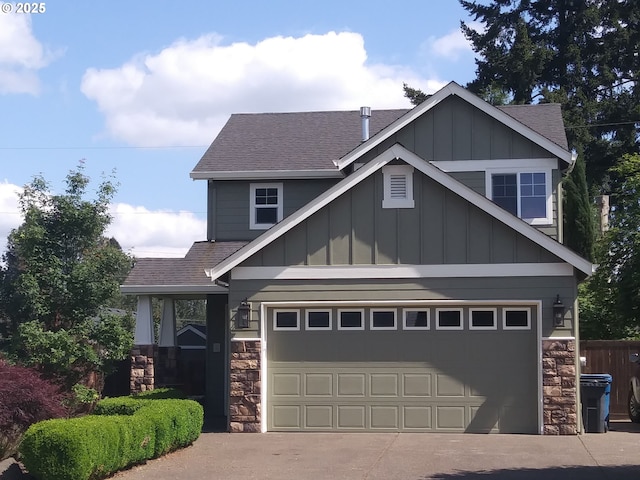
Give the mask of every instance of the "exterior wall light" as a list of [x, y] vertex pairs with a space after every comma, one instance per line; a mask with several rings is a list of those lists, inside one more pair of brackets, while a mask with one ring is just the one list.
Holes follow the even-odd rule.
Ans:
[[560, 298], [559, 294], [558, 294], [553, 304], [553, 310], [554, 326], [559, 327], [564, 326], [564, 319], [565, 307]]
[[241, 329], [245, 329], [250, 327], [250, 319], [251, 305], [246, 298], [240, 303], [237, 309], [236, 320], [236, 327]]

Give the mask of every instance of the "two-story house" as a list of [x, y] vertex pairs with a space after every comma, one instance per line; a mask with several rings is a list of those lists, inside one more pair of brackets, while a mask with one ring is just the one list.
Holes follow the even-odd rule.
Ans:
[[[575, 161], [568, 149], [559, 104], [494, 107], [452, 82], [412, 110], [284, 113], [232, 115], [190, 176], [208, 182], [208, 241], [195, 243], [184, 259], [140, 259], [121, 290], [139, 296], [132, 386], [138, 389], [153, 385], [151, 360], [155, 354], [155, 371], [167, 363], [157, 351], [175, 346], [172, 298], [207, 298], [207, 415], [232, 431], [355, 431], [498, 432], [574, 434], [579, 430], [577, 283], [592, 273], [593, 265], [562, 245], [562, 175]], [[159, 347], [154, 347], [150, 297], [166, 298]]]

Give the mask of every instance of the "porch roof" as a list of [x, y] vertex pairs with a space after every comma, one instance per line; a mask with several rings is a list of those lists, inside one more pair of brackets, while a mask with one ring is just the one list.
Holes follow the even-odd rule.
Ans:
[[203, 241], [194, 243], [184, 258], [141, 258], [137, 259], [134, 267], [121, 286], [122, 294], [170, 295], [225, 293], [227, 289], [214, 283], [205, 273], [212, 265], [216, 265], [241, 248], [249, 242], [216, 242]]

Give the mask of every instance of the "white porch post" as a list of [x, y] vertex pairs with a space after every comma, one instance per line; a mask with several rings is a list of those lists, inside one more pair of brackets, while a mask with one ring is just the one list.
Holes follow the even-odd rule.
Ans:
[[165, 298], [163, 301], [163, 308], [160, 326], [160, 331], [159, 346], [164, 347], [173, 347], [177, 345], [176, 332], [175, 307], [174, 300]]
[[136, 322], [134, 341], [134, 345], [154, 345], [154, 325], [152, 311], [151, 300], [151, 296], [139, 296], [137, 305]]

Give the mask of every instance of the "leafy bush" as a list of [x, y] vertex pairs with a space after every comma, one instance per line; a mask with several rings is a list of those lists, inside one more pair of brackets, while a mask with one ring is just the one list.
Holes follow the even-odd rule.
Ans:
[[136, 394], [133, 396], [134, 398], [155, 399], [183, 399], [187, 398], [186, 394], [179, 389], [171, 388], [158, 388], [156, 389], [147, 391]]
[[196, 401], [172, 399], [153, 399], [130, 397], [105, 399], [97, 404], [95, 414], [77, 419], [43, 422], [32, 426], [26, 433], [20, 448], [23, 456], [23, 463], [32, 475], [41, 480], [80, 480], [102, 478], [124, 468], [190, 444], [197, 439], [201, 431], [203, 420], [203, 408]]
[[154, 449], [153, 433], [154, 429], [149, 419], [141, 416], [97, 416], [91, 415], [67, 420], [50, 420], [33, 425], [26, 433], [21, 446], [23, 461], [32, 476], [44, 480], [72, 480], [104, 477], [129, 465], [136, 464], [153, 457]]
[[41, 377], [35, 370], [23, 366], [11, 365], [0, 358], [0, 460], [15, 454], [22, 436], [29, 426], [40, 421], [53, 418], [66, 417], [66, 411], [64, 404], [66, 397], [58, 385]]

